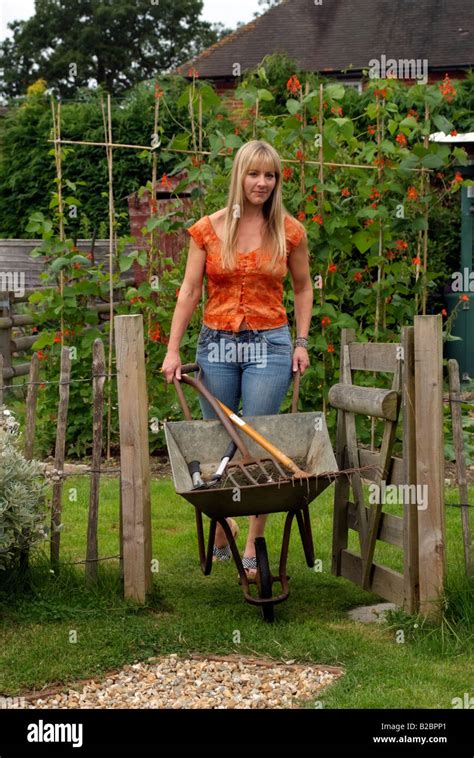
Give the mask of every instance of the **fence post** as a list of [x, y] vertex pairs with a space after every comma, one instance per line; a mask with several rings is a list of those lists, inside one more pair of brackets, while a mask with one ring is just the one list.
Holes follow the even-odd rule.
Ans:
[[[411, 487], [416, 484], [416, 432], [415, 409], [415, 367], [414, 344], [414, 326], [402, 327], [401, 333], [403, 352], [402, 405], [403, 431], [403, 482]], [[419, 606], [419, 576], [418, 553], [418, 517], [417, 504], [407, 497], [403, 507], [404, 585], [404, 608], [409, 613], [415, 613]]]
[[90, 481], [87, 544], [85, 576], [90, 583], [97, 581], [98, 571], [97, 561], [98, 555], [97, 535], [100, 485], [100, 472], [103, 442], [103, 419], [105, 372], [105, 354], [102, 339], [96, 339], [93, 344], [93, 434], [92, 471]]
[[443, 408], [443, 387], [442, 366], [443, 352], [441, 315], [435, 316], [415, 316], [414, 321], [415, 349], [415, 408], [416, 430], [416, 458], [417, 486], [425, 488], [427, 496], [418, 512], [419, 574], [420, 611], [426, 615], [435, 614], [439, 611], [438, 603], [444, 588], [445, 568], [444, 465]]
[[55, 478], [53, 484], [51, 515], [51, 532], [50, 553], [51, 563], [59, 570], [60, 544], [60, 533], [61, 523], [63, 479], [66, 439], [66, 433], [69, 399], [69, 390], [71, 370], [71, 358], [69, 348], [63, 347], [61, 353], [61, 360], [59, 394], [59, 400], [54, 469], [55, 467]]
[[38, 392], [39, 366], [38, 354], [35, 352], [32, 357], [30, 365], [29, 379], [27, 392], [26, 407], [25, 445], [25, 459], [32, 460], [34, 452], [35, 435], [36, 425], [36, 412]]
[[[3, 367], [2, 372], [12, 367], [11, 340], [12, 331], [11, 326], [6, 328], [0, 328], [0, 352], [3, 356]], [[3, 317], [10, 317], [11, 313], [11, 304], [9, 292], [6, 292], [0, 289], [0, 315]], [[4, 382], [4, 386], [9, 386], [12, 382], [7, 378]]]
[[150, 472], [148, 438], [148, 405], [145, 364], [143, 325], [142, 315], [122, 315], [114, 318], [118, 396], [121, 467], [121, 493], [122, 499], [124, 596], [143, 603], [152, 586], [151, 559], [152, 552], [151, 533]]
[[466, 571], [467, 576], [472, 576], [472, 561], [471, 534], [469, 514], [468, 495], [468, 488], [466, 474], [466, 466], [464, 454], [464, 445], [462, 421], [462, 417], [460, 405], [460, 386], [459, 367], [458, 362], [454, 359], [450, 359], [448, 363], [450, 399], [452, 423], [453, 441], [455, 451], [458, 486], [460, 495], [461, 520], [463, 535], [464, 555]]

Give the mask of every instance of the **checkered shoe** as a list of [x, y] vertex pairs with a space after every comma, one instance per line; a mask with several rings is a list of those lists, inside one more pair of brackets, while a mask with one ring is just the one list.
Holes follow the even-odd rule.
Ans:
[[245, 555], [242, 559], [242, 564], [244, 569], [249, 570], [257, 570], [257, 561], [255, 556], [253, 557], [245, 557]]
[[230, 547], [228, 544], [223, 547], [219, 548], [214, 545], [213, 550], [213, 555], [217, 561], [229, 561], [231, 558], [231, 552]]

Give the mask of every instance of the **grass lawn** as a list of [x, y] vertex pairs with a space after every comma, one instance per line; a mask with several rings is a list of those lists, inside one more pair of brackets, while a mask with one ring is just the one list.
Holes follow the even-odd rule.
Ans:
[[[82, 567], [67, 564], [84, 558], [88, 495], [87, 477], [66, 480], [61, 551], [62, 566], [59, 577], [51, 573], [46, 559], [48, 544], [31, 559], [30, 586], [20, 590], [17, 576], [0, 577], [1, 640], [0, 693], [12, 696], [29, 689], [91, 677], [153, 655], [176, 653], [184, 656], [190, 652], [271, 656], [275, 659], [303, 661], [343, 666], [347, 674], [319, 697], [325, 708], [452, 708], [451, 699], [473, 692], [474, 586], [463, 579], [463, 562], [459, 507], [446, 507], [448, 578], [447, 601], [442, 622], [434, 626], [397, 611], [387, 623], [366, 625], [347, 619], [348, 609], [380, 600], [346, 580], [330, 576], [333, 485], [311, 507], [316, 556], [323, 561], [321, 573], [307, 568], [295, 525], [289, 552], [290, 598], [275, 608], [275, 624], [264, 624], [259, 609], [244, 603], [234, 563], [216, 564], [210, 577], [203, 577], [198, 561], [194, 508], [177, 495], [169, 479], [152, 481], [153, 557], [159, 560], [159, 570], [154, 576], [154, 590], [146, 608], [123, 601], [116, 559], [99, 563], [99, 588], [86, 589]], [[101, 556], [118, 554], [118, 479], [104, 477], [101, 488], [99, 547]], [[270, 516], [266, 533], [272, 567], [276, 570], [285, 513]], [[401, 552], [391, 546], [378, 544], [375, 560], [401, 569]], [[247, 519], [240, 519], [241, 531], [238, 544], [243, 549]], [[456, 490], [447, 491], [447, 503], [460, 501]], [[69, 502], [68, 494], [70, 487], [77, 487], [77, 502]]]

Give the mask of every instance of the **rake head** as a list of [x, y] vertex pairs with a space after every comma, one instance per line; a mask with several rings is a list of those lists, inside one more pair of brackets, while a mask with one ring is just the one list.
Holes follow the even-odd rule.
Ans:
[[238, 487], [244, 485], [257, 485], [287, 481], [293, 478], [307, 478], [309, 475], [303, 470], [298, 468], [298, 473], [292, 474], [286, 472], [275, 458], [269, 457], [265, 458], [255, 458], [238, 460], [228, 464], [226, 468], [226, 474], [234, 486]]

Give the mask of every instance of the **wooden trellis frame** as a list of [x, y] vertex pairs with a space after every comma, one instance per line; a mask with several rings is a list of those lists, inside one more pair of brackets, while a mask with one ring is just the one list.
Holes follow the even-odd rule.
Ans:
[[[410, 612], [435, 613], [444, 587], [445, 562], [444, 549], [444, 477], [441, 319], [437, 316], [416, 316], [414, 327], [403, 327], [401, 343], [358, 343], [353, 329], [342, 329], [341, 352], [341, 383], [330, 389], [330, 400], [338, 409], [336, 457], [340, 470], [355, 468], [361, 471], [336, 479], [334, 510], [332, 572], [335, 576], [343, 576]], [[403, 502], [403, 516], [385, 513], [380, 501], [369, 508], [365, 505], [362, 484], [363, 479], [373, 482], [400, 485], [427, 485], [427, 500], [420, 509], [415, 502]], [[356, 438], [355, 417], [357, 413], [386, 419], [381, 451], [370, 450], [359, 446]], [[377, 540], [400, 547], [403, 552], [403, 574], [373, 561]], [[352, 387], [352, 372], [361, 371], [392, 373], [393, 382], [390, 390]], [[403, 414], [403, 458], [392, 456], [392, 448], [400, 406]], [[360, 555], [348, 548], [349, 529], [355, 530], [359, 537]], [[349, 497], [351, 488], [355, 497]]]

